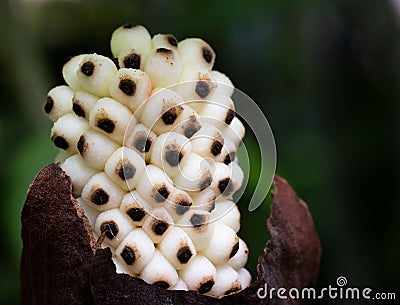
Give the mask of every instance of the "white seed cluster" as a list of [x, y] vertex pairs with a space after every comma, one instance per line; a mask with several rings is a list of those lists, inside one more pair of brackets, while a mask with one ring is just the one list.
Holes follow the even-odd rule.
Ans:
[[237, 234], [240, 227], [240, 214], [232, 195], [242, 186], [243, 174], [235, 156], [245, 132], [243, 124], [235, 115], [235, 107], [232, 99], [233, 87], [229, 78], [220, 72], [212, 70], [215, 59], [214, 50], [202, 39], [190, 38], [179, 42], [173, 35], [159, 34], [152, 37], [142, 25], [125, 24], [112, 33], [111, 50], [115, 60], [96, 54], [85, 54], [73, 57], [64, 65], [62, 73], [67, 84], [50, 89], [43, 111], [54, 124], [51, 133], [51, 141], [61, 150], [56, 160], [72, 180], [73, 194], [83, 207], [92, 226], [95, 237], [102, 241], [102, 245], [110, 247], [117, 270], [141, 278], [147, 282], [166, 289], [181, 290], [194, 290], [199, 293], [220, 297], [246, 288], [251, 282], [250, 273], [244, 268], [248, 257], [248, 249], [245, 243]]

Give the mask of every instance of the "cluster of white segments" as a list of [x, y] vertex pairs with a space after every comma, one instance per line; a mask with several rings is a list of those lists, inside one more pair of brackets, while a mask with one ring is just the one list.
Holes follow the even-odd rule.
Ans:
[[51, 141], [61, 150], [56, 160], [72, 180], [73, 194], [83, 207], [97, 238], [104, 237], [103, 245], [111, 248], [118, 272], [124, 272], [166, 289], [189, 290], [218, 297], [239, 291], [249, 286], [251, 277], [245, 266], [248, 256], [247, 244], [237, 236], [240, 225], [240, 213], [232, 197], [242, 184], [245, 176], [237, 161], [236, 153], [246, 130], [237, 116], [232, 98], [234, 89], [228, 77], [212, 69], [215, 58], [214, 50], [202, 39], [190, 38], [180, 42], [172, 35], [159, 34], [152, 37], [142, 25], [125, 24], [112, 32], [111, 49], [115, 60], [96, 54], [86, 54], [73, 57], [63, 66], [63, 75], [67, 85], [55, 87], [49, 91], [44, 111], [54, 125], [51, 131]]

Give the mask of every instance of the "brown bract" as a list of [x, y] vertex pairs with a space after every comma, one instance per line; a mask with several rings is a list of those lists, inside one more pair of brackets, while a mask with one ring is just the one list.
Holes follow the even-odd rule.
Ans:
[[267, 244], [263, 255], [259, 257], [257, 279], [245, 290], [219, 299], [201, 295], [192, 291], [169, 291], [146, 283], [142, 280], [125, 274], [116, 274], [110, 249], [96, 249], [90, 226], [79, 204], [71, 195], [71, 180], [56, 164], [51, 164], [42, 169], [30, 186], [21, 216], [23, 248], [21, 262], [21, 299], [23, 305], [99, 304], [131, 304], [150, 305], [167, 304], [203, 305], [210, 304], [220, 305], [235, 304], [306, 304], [306, 300], [282, 300], [265, 298], [261, 300], [257, 295], [258, 288], [264, 288], [265, 282], [269, 288], [313, 287], [316, 283], [318, 273], [321, 250], [320, 243], [310, 214], [307, 207], [284, 179], [276, 176], [274, 180], [273, 202], [271, 208], [271, 215], [266, 223], [272, 239]]

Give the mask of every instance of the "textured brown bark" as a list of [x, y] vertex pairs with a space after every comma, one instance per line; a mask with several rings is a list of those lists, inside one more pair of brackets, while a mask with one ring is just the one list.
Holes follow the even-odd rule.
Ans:
[[219, 299], [200, 295], [194, 292], [176, 291], [169, 291], [150, 285], [139, 279], [123, 274], [117, 274], [111, 258], [111, 252], [108, 248], [95, 250], [94, 243], [89, 224], [79, 205], [71, 195], [71, 181], [57, 165], [51, 164], [41, 170], [30, 187], [21, 217], [23, 246], [21, 262], [21, 297], [23, 305], [32, 304], [78, 304], [116, 304], [120, 305], [129, 304], [172, 304], [198, 305], [207, 304], [305, 304], [307, 300], [282, 300], [265, 298], [260, 300], [256, 292], [266, 284], [270, 287], [302, 288], [315, 286], [318, 272], [321, 251], [320, 244], [312, 219], [307, 207], [298, 197], [285, 180], [276, 176], [274, 182], [273, 200], [270, 217], [266, 223], [271, 234], [271, 239], [267, 244], [263, 255], [259, 257], [258, 276], [250, 287], [238, 293]]

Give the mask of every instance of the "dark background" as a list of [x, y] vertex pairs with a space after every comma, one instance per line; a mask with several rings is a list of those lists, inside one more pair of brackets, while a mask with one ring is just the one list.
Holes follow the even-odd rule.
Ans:
[[[266, 114], [275, 136], [278, 157], [277, 172], [288, 179], [298, 193], [309, 205], [321, 239], [323, 250], [319, 286], [335, 285], [337, 276], [346, 276], [350, 286], [367, 287], [380, 292], [395, 292], [400, 299], [400, 198], [399, 194], [400, 174], [399, 154], [400, 102], [400, 17], [393, 4], [398, 0], [330, 1], [305, 0], [301, 1], [267, 0], [249, 1], [120, 1], [0, 1], [0, 86], [2, 95], [0, 105], [0, 230], [3, 234], [0, 255], [0, 304], [18, 304], [19, 298], [20, 213], [28, 185], [42, 166], [52, 161], [56, 153], [49, 140], [50, 124], [41, 111], [48, 89], [63, 83], [61, 71], [64, 60], [71, 55], [94, 52], [110, 56], [109, 39], [114, 28], [128, 21], [145, 25], [151, 33], [173, 33], [179, 40], [188, 37], [202, 37], [212, 45], [217, 54], [215, 68], [226, 73], [237, 87], [254, 99]], [[241, 234], [250, 245], [251, 255], [248, 266], [254, 275], [257, 256], [261, 254], [266, 238], [264, 221], [269, 209], [268, 201], [254, 213], [244, 213]], [[249, 138], [245, 143], [257, 163], [254, 142]], [[324, 300], [320, 304], [351, 304], [355, 302]], [[247, 210], [245, 201], [241, 206], [242, 211]]]

